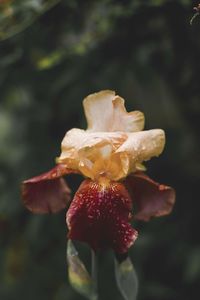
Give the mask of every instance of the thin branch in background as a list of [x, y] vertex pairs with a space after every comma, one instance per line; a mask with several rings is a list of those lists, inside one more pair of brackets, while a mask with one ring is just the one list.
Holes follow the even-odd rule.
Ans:
[[196, 12], [193, 16], [190, 21], [190, 25], [192, 25], [194, 20], [195, 18], [196, 20], [196, 17], [200, 15], [200, 3], [195, 7], [193, 8]]

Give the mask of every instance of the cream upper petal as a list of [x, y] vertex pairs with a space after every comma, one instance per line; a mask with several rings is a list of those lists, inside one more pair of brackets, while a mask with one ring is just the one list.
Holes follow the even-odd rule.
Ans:
[[154, 156], [158, 156], [163, 150], [165, 142], [165, 135], [163, 130], [159, 129], [150, 130], [146, 131], [142, 131], [144, 124], [144, 116], [140, 111], [127, 112], [124, 106], [124, 100], [120, 97], [115, 95], [115, 92], [107, 90], [92, 94], [85, 98], [84, 105], [85, 114], [88, 122], [88, 129], [84, 130], [75, 128], [67, 132], [62, 142], [62, 151], [60, 157], [57, 158], [57, 163], [65, 163], [70, 168], [78, 170], [85, 176], [95, 180], [102, 176], [105, 176], [112, 180], [119, 180], [128, 176], [128, 174], [144, 167], [141, 163], [149, 159]]
[[164, 148], [165, 142], [165, 134], [163, 130], [159, 129], [152, 129], [154, 130], [140, 131], [142, 132], [129, 133], [128, 139], [117, 149], [116, 153], [125, 153], [129, 156], [131, 169], [132, 168], [133, 170], [136, 166], [136, 163], [144, 161], [149, 159], [154, 156], [157, 156], [161, 154]]
[[124, 132], [89, 132], [86, 130], [79, 129], [77, 128], [73, 128], [67, 132], [62, 142], [61, 147], [62, 145], [62, 150], [68, 150], [74, 148], [77, 150], [79, 150], [86, 147], [90, 147], [94, 146], [98, 144], [103, 144], [106, 142], [112, 144], [113, 146], [118, 145], [118, 146], [127, 139], [128, 135]]
[[124, 99], [116, 95], [114, 91], [107, 90], [92, 94], [86, 97], [83, 102], [84, 109], [86, 117], [88, 124], [88, 131], [93, 131], [91, 132], [100, 131], [114, 132], [117, 131], [130, 132], [139, 131], [143, 129], [144, 125], [144, 117], [143, 113], [139, 112], [140, 111], [127, 112], [124, 106]]
[[57, 159], [57, 163], [65, 163], [69, 168], [79, 170], [84, 175], [92, 179], [96, 179], [103, 174], [106, 174], [109, 178], [113, 179], [117, 176], [123, 177], [125, 175], [121, 171], [121, 163], [115, 159], [112, 159], [113, 154], [125, 141], [128, 137], [126, 133], [122, 132], [92, 132], [86, 131], [79, 129], [73, 129], [67, 132], [62, 142], [62, 151], [61, 155]]
[[[100, 149], [101, 154], [102, 158], [106, 157], [110, 151], [110, 153], [116, 150], [121, 146], [127, 138], [127, 134], [122, 132], [90, 132], [75, 128], [66, 133], [61, 145], [62, 151], [60, 157], [57, 158], [57, 162], [60, 163], [68, 162], [68, 164], [70, 160], [76, 161], [75, 168], [80, 161], [81, 160], [89, 157], [95, 160], [97, 153]], [[110, 148], [105, 146], [110, 146]]]
[[144, 126], [144, 115], [142, 112], [138, 111], [127, 112], [125, 107], [124, 104], [124, 99], [118, 96], [117, 95], [113, 101], [113, 118], [111, 126], [111, 131], [120, 131], [131, 132], [135, 132], [143, 130]]
[[96, 93], [92, 94], [86, 97], [83, 102], [84, 110], [88, 125], [88, 130], [93, 131], [109, 131], [110, 123], [113, 117], [113, 106], [112, 101], [115, 97], [115, 91], [106, 90]]
[[85, 130], [83, 130], [78, 128], [74, 128], [68, 131], [67, 131], [63, 139], [61, 144], [62, 150], [68, 149], [67, 150], [74, 148], [78, 149], [83, 141], [85, 141], [86, 137]]

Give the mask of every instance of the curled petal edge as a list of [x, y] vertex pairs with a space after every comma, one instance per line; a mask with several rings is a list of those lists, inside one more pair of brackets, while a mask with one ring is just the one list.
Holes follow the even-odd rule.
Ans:
[[55, 213], [65, 208], [70, 200], [70, 196], [71, 192], [68, 186], [63, 178], [60, 178], [67, 174], [73, 173], [77, 173], [77, 171], [68, 168], [63, 164], [57, 164], [54, 168], [47, 172], [40, 175], [27, 180], [23, 181], [22, 186], [22, 200], [24, 204], [31, 212], [43, 214], [48, 213]]
[[153, 217], [157, 217], [166, 215], [170, 214], [174, 205], [175, 201], [175, 190], [169, 186], [164, 185], [156, 182], [142, 172], [137, 172], [127, 177], [125, 181], [127, 187], [132, 194], [133, 201], [137, 208], [137, 212], [134, 218], [140, 220], [145, 221], [149, 221]]
[[137, 162], [139, 162], [145, 161], [155, 156], [159, 156], [162, 152], [164, 148], [165, 144], [165, 133], [163, 130], [159, 129], [151, 129], [153, 130], [149, 130], [138, 132], [130, 133], [126, 141], [117, 149], [116, 153], [127, 153], [130, 157], [130, 161], [133, 165]]
[[142, 112], [137, 111], [127, 112], [124, 105], [124, 99], [117, 95], [116, 95], [114, 91], [108, 90], [104, 90], [99, 92], [91, 94], [86, 97], [83, 102], [84, 110], [88, 125], [88, 131], [100, 131], [113, 132], [117, 131], [130, 132], [139, 131], [143, 130], [144, 126], [144, 116]]

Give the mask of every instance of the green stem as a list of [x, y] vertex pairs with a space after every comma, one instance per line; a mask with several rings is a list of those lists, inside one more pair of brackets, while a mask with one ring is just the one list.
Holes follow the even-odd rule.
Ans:
[[194, 20], [198, 15], [199, 17], [199, 12], [198, 12], [194, 14], [190, 21], [190, 25], [192, 25]]
[[91, 276], [93, 281], [95, 293], [95, 297], [94, 295], [91, 300], [98, 300], [98, 267], [97, 269], [98, 262], [97, 255], [92, 249], [91, 252]]

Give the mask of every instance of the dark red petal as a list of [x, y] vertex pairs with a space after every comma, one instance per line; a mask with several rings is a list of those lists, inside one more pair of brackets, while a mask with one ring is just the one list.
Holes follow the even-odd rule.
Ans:
[[45, 173], [27, 180], [22, 183], [22, 198], [25, 206], [31, 211], [35, 213], [55, 213], [66, 207], [67, 203], [70, 199], [70, 190], [64, 180], [65, 179], [59, 178], [65, 174], [74, 173], [74, 170], [68, 169], [63, 164], [59, 164], [48, 172]]
[[170, 213], [172, 209], [175, 202], [175, 192], [173, 188], [158, 183], [149, 178], [148, 176], [141, 172], [138, 172], [131, 175], [127, 178], [125, 182], [127, 186], [132, 193], [132, 198], [138, 209], [137, 214], [133, 217], [139, 220], [148, 221], [152, 217], [156, 217], [166, 215]]
[[134, 242], [137, 237], [137, 231], [133, 229], [129, 223], [132, 216], [131, 212], [132, 208], [132, 201], [125, 187], [122, 183], [111, 182], [104, 184], [90, 180], [85, 180], [81, 185], [74, 198], [67, 213], [67, 222], [69, 230], [68, 237], [73, 240], [79, 240], [88, 243], [95, 251], [108, 248], [112, 248], [116, 253], [125, 253]]

